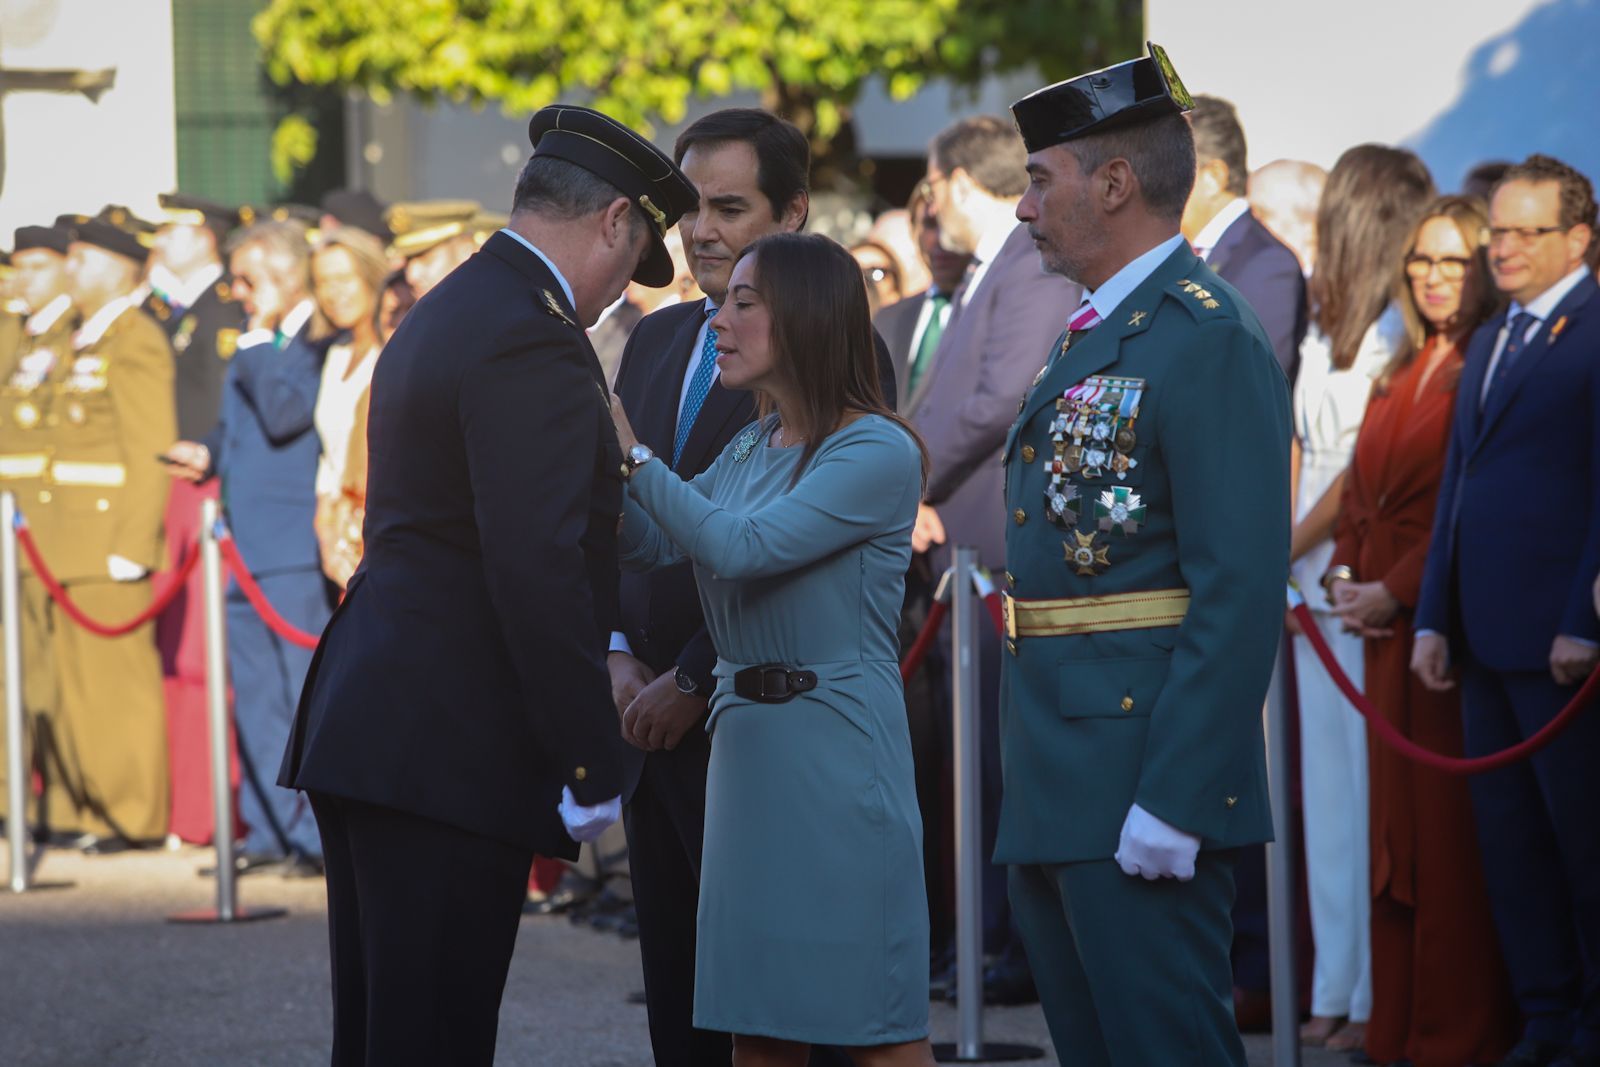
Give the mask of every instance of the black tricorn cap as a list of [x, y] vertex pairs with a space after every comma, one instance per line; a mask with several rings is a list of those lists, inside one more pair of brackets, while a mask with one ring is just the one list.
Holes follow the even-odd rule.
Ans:
[[675, 271], [663, 239], [684, 213], [698, 205], [698, 191], [667, 154], [630, 129], [599, 111], [573, 105], [555, 104], [539, 110], [530, 121], [529, 134], [534, 156], [552, 156], [583, 168], [611, 183], [643, 212], [649, 224], [651, 249], [632, 278], [645, 286], [660, 288], [670, 285]]
[[72, 226], [70, 236], [72, 241], [92, 245], [129, 258], [142, 265], [147, 261], [149, 253], [148, 236], [143, 239], [105, 220], [90, 218]]
[[14, 251], [21, 251], [29, 249], [43, 249], [65, 255], [71, 240], [71, 234], [58, 226], [22, 226], [15, 231]]
[[1037, 90], [1011, 105], [1014, 121], [1029, 153], [1095, 133], [1193, 109], [1193, 100], [1174, 69], [1164, 49], [1153, 43], [1146, 43], [1149, 55], [1092, 72]]

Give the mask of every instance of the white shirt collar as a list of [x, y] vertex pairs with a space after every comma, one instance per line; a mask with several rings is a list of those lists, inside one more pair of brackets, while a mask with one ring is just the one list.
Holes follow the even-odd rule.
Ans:
[[1585, 266], [1580, 266], [1524, 306], [1512, 300], [1507, 311], [1507, 322], [1511, 321], [1518, 313], [1526, 312], [1542, 322], [1546, 320], [1560, 303], [1582, 280], [1589, 269]]
[[111, 300], [86, 320], [73, 336], [73, 349], [81, 350], [96, 344], [103, 336], [114, 322], [124, 313], [137, 308], [140, 302], [133, 293]]
[[1223, 235], [1235, 222], [1249, 211], [1249, 203], [1243, 198], [1236, 198], [1220, 210], [1195, 238], [1192, 243], [1196, 254], [1206, 259]]
[[213, 263], [187, 278], [180, 277], [161, 263], [151, 267], [148, 277], [148, 285], [169, 303], [186, 309], [192, 307], [209, 287], [220, 279], [222, 272], [221, 264]]
[[1181, 232], [1164, 241], [1127, 264], [1097, 289], [1086, 295], [1087, 302], [1092, 305], [1102, 321], [1109, 321], [1119, 305], [1161, 265], [1174, 252], [1186, 244]]
[[524, 237], [510, 228], [502, 228], [499, 232], [505, 234], [514, 239], [535, 254], [547, 267], [555, 277], [567, 299], [569, 306], [576, 310], [576, 303], [572, 288], [560, 270], [550, 258]]
[[297, 337], [315, 311], [315, 303], [310, 299], [306, 299], [288, 312], [279, 325], [278, 332], [288, 338]]
[[42, 308], [28, 317], [25, 324], [25, 330], [30, 336], [37, 337], [48, 331], [65, 315], [72, 305], [70, 296], [62, 292]]

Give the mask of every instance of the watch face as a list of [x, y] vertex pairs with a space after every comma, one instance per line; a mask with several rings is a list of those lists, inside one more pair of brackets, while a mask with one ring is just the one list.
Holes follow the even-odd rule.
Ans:
[[653, 452], [646, 446], [642, 444], [635, 444], [630, 450], [629, 456], [636, 465], [647, 461], [653, 457]]
[[675, 682], [680, 692], [691, 695], [695, 693], [698, 688], [696, 683], [680, 669], [675, 671]]

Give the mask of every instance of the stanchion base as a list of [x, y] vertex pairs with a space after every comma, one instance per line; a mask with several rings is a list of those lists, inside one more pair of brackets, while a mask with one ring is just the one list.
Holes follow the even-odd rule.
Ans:
[[73, 888], [77, 883], [69, 881], [31, 881], [23, 888], [8, 887], [10, 892], [19, 895], [39, 890], [51, 890]]
[[984, 1042], [979, 1047], [979, 1055], [972, 1057], [960, 1056], [954, 1043], [937, 1043], [932, 1046], [935, 1060], [941, 1063], [982, 1063], [1023, 1061], [1043, 1058], [1044, 1050], [1030, 1045]]
[[167, 917], [168, 922], [180, 924], [225, 924], [266, 920], [283, 917], [288, 914], [287, 909], [279, 908], [250, 908], [240, 907], [235, 909], [232, 919], [223, 919], [216, 908], [199, 909], [172, 914]]

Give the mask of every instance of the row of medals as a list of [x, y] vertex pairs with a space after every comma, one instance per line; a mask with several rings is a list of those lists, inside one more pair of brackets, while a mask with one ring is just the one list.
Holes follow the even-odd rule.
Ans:
[[[24, 359], [8, 384], [11, 388], [31, 392], [43, 384], [54, 362], [53, 354], [46, 349], [40, 349], [31, 353]], [[88, 356], [75, 361], [73, 374], [64, 385], [62, 391], [68, 394], [99, 391], [106, 387], [104, 360], [98, 357]], [[23, 430], [30, 430], [38, 426], [42, 419], [40, 408], [33, 400], [24, 398], [14, 405], [12, 415], [14, 423]], [[79, 400], [69, 400], [62, 413], [69, 425], [82, 426], [87, 422], [87, 410]], [[48, 361], [42, 367], [29, 362], [41, 356], [46, 356]]]
[[1121, 482], [1138, 463], [1131, 454], [1138, 441], [1136, 427], [1144, 380], [1093, 375], [1068, 390], [1056, 402], [1056, 414], [1049, 427], [1053, 452], [1044, 496], [1048, 521], [1072, 534], [1074, 541], [1066, 544], [1066, 561], [1081, 577], [1101, 574], [1111, 565], [1109, 536], [1135, 534], [1146, 515], [1140, 496], [1121, 485], [1102, 491], [1093, 508], [1098, 528], [1088, 533], [1078, 531], [1081, 503], [1078, 486], [1068, 479], [1072, 474], [1089, 481], [1104, 478], [1109, 471]]

